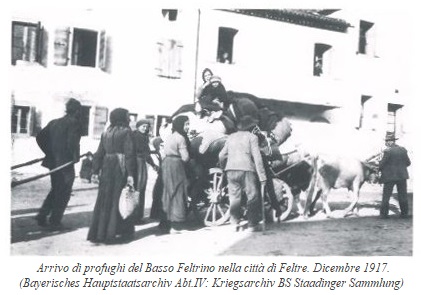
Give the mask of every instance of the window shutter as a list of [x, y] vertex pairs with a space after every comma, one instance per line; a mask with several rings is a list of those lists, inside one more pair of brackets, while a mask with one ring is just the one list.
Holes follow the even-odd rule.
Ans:
[[55, 65], [64, 66], [68, 65], [69, 58], [68, 56], [69, 52], [70, 28], [66, 27], [67, 28], [57, 28], [55, 32], [54, 49], [55, 50], [54, 55], [54, 63]]
[[16, 61], [21, 59], [23, 54], [23, 43], [22, 41], [23, 29], [18, 25], [14, 22], [12, 22], [12, 59], [11, 61], [12, 65], [16, 65]]
[[16, 132], [17, 134], [18, 126], [18, 111], [15, 105], [12, 106], [11, 123], [11, 133], [15, 134]]
[[176, 65], [177, 63], [177, 50], [176, 41], [174, 40], [168, 40], [168, 76], [175, 79], [177, 71]]
[[108, 112], [108, 108], [104, 107], [97, 106], [95, 109], [94, 122], [94, 126], [93, 135], [94, 139], [100, 139], [101, 135], [103, 132], [107, 122]]
[[34, 134], [35, 129], [36, 115], [36, 110], [34, 106], [30, 107], [30, 112], [28, 120], [29, 120], [28, 125], [29, 126], [28, 131], [28, 135], [33, 136]]
[[182, 68], [182, 52], [183, 44], [182, 46], [181, 42], [177, 41], [174, 50], [174, 71], [175, 69], [174, 76], [176, 78], [181, 78]]
[[31, 134], [29, 135], [35, 136], [40, 132], [42, 128], [41, 124], [42, 120], [42, 114], [40, 110], [37, 110], [34, 106], [31, 111], [31, 116], [32, 126], [30, 130], [31, 130]]
[[157, 54], [158, 52], [157, 61], [157, 66], [156, 68], [158, 77], [159, 76], [164, 76], [164, 72], [166, 61], [166, 57], [165, 59], [166, 53], [166, 52], [163, 39], [162, 41], [157, 42]]
[[40, 62], [41, 53], [40, 46], [41, 48], [42, 27], [40, 22], [38, 22], [34, 34], [34, 39], [33, 44], [34, 46], [30, 50], [34, 52], [31, 54], [33, 57], [33, 61]]
[[37, 47], [38, 37], [37, 33], [39, 32], [39, 22], [36, 27], [27, 27], [27, 33], [25, 42], [26, 46], [25, 51], [27, 54], [26, 58], [24, 60], [31, 62], [35, 62], [37, 57]]
[[181, 78], [181, 62], [182, 50], [183, 46], [180, 42], [175, 40], [170, 39], [168, 40], [163, 40], [157, 43], [158, 55], [158, 61], [157, 72], [158, 76], [166, 77], [168, 78], [177, 79]]
[[374, 24], [367, 32], [367, 37], [366, 35], [367, 41], [367, 51], [366, 53], [371, 56], [376, 56], [376, 32]]
[[106, 71], [107, 65], [106, 66], [107, 48], [107, 41], [105, 31], [101, 31], [100, 33], [99, 48], [99, 68], [104, 71]]
[[45, 66], [47, 66], [48, 46], [48, 37], [45, 31], [45, 28], [39, 23], [38, 22], [37, 35], [37, 52], [36, 61], [41, 64]]

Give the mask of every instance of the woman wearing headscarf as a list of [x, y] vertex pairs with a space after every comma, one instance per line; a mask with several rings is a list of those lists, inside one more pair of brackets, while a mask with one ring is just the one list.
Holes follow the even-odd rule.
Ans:
[[144, 216], [145, 199], [145, 195], [147, 180], [148, 179], [147, 162], [156, 171], [158, 170], [158, 166], [154, 162], [151, 156], [151, 152], [149, 144], [149, 132], [150, 124], [149, 120], [144, 119], [137, 121], [136, 126], [137, 130], [133, 131], [133, 137], [134, 145], [136, 156], [136, 160], [137, 166], [135, 180], [135, 188], [139, 193], [139, 205], [135, 219], [136, 224], [141, 224]]
[[165, 157], [162, 163], [162, 178], [163, 184], [162, 203], [163, 215], [159, 224], [159, 228], [165, 232], [169, 232], [171, 228], [177, 229], [177, 223], [185, 221], [187, 205], [187, 194], [188, 180], [186, 175], [185, 164], [190, 160], [189, 151], [189, 140], [187, 136], [187, 133], [189, 129], [189, 120], [187, 116], [177, 116], [172, 123], [172, 134], [167, 137], [164, 146], [164, 151]]
[[199, 87], [196, 93], [196, 98], [199, 102], [200, 101], [202, 94], [203, 90], [212, 83], [210, 83], [210, 79], [213, 75], [213, 73], [210, 68], [205, 68], [202, 72], [202, 76], [203, 84], [199, 86]]
[[132, 137], [129, 125], [129, 114], [128, 110], [121, 108], [117, 108], [110, 113], [110, 125], [102, 135], [98, 149], [94, 155], [93, 166], [93, 182], [98, 181], [98, 175], [100, 171], [98, 194], [87, 239], [92, 242], [99, 243], [112, 243], [118, 241], [118, 237], [123, 241], [128, 241], [133, 237], [134, 231], [134, 224], [132, 216], [123, 220], [119, 212], [119, 200], [122, 189], [127, 185], [133, 186], [134, 182], [133, 178], [136, 164]]

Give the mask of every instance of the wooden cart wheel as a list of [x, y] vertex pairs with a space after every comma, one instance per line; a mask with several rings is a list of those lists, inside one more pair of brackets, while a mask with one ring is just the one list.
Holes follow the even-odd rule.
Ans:
[[223, 170], [219, 168], [211, 168], [208, 175], [209, 183], [205, 190], [206, 197], [206, 201], [201, 204], [197, 204], [193, 209], [196, 215], [203, 219], [204, 225], [209, 226], [216, 226], [221, 225], [228, 221], [230, 216], [229, 211], [229, 200], [227, 188], [226, 184], [224, 182], [224, 177]]
[[276, 211], [272, 209], [273, 219], [274, 220], [282, 221], [286, 219], [288, 219], [287, 218], [291, 212], [293, 205], [293, 195], [289, 186], [283, 181], [279, 179], [275, 178], [274, 177], [273, 181], [275, 193], [277, 199], [280, 203], [281, 211], [282, 212], [280, 217], [276, 217]]

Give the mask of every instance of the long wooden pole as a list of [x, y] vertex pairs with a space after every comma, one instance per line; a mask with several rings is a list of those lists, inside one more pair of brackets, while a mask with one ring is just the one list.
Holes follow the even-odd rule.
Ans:
[[[62, 169], [68, 166], [72, 165], [76, 163], [75, 161], [71, 161], [69, 162], [64, 164], [51, 170], [48, 172], [44, 173], [34, 176], [24, 179], [16, 181], [12, 181], [11, 184], [11, 186], [12, 188], [22, 184], [26, 183], [45, 177]], [[80, 156], [80, 158], [82, 158], [86, 156], [88, 154], [86, 153]]]
[[12, 166], [11, 169], [12, 170], [22, 167], [34, 164], [43, 160], [45, 158], [40, 158], [36, 159], [23, 163]]

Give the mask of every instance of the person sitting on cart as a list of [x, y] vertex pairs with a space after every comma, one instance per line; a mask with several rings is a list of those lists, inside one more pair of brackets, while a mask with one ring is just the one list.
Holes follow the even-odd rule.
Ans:
[[249, 116], [243, 116], [238, 125], [239, 130], [228, 137], [224, 147], [219, 154], [219, 160], [222, 166], [225, 166], [225, 170], [227, 174], [229, 196], [230, 202], [230, 217], [231, 223], [235, 226], [235, 230], [238, 231], [240, 226], [241, 212], [241, 199], [243, 192], [247, 197], [247, 211], [248, 227], [250, 231], [260, 231], [259, 222], [262, 218], [261, 213], [261, 197], [259, 189], [259, 180], [261, 185], [265, 185], [267, 179], [257, 137], [251, 132], [257, 125], [257, 120]]
[[227, 107], [229, 103], [227, 93], [225, 88], [219, 76], [214, 75], [210, 77], [210, 78], [206, 85], [199, 94], [198, 96], [198, 100], [201, 105], [206, 104], [211, 102], [216, 98], [217, 98]]
[[230, 134], [237, 131], [234, 121], [228, 116], [226, 111], [223, 107], [223, 103], [221, 103], [219, 98], [214, 98], [214, 100], [202, 103], [199, 110], [201, 117], [207, 117], [207, 121], [212, 124], [216, 120], [221, 121], [225, 129], [225, 134]]

